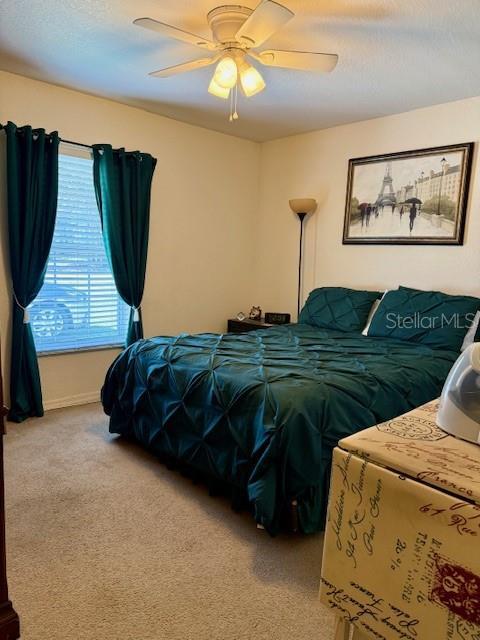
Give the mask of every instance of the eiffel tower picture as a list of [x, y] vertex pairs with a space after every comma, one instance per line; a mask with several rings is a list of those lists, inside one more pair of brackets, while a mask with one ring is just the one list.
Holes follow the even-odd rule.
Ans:
[[385, 174], [383, 179], [381, 188], [377, 199], [375, 205], [379, 207], [390, 206], [395, 205], [397, 201], [396, 196], [393, 189], [392, 166], [392, 162], [387, 162], [386, 165]]
[[343, 244], [462, 244], [464, 232], [473, 147], [473, 142], [440, 147], [357, 158], [349, 160], [343, 239]]

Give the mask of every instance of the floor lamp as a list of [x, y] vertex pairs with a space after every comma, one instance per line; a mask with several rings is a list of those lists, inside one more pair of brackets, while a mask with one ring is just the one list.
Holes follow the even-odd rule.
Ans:
[[314, 212], [317, 206], [317, 200], [310, 198], [304, 198], [302, 199], [293, 199], [289, 201], [290, 206], [293, 212], [296, 213], [300, 220], [300, 233], [299, 252], [298, 275], [298, 290], [297, 313], [297, 319], [300, 314], [301, 294], [302, 266], [303, 242], [303, 221], [308, 214]]

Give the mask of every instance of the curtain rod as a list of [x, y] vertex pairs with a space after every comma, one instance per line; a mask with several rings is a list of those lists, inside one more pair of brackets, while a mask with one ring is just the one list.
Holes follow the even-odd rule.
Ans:
[[[89, 145], [84, 143], [77, 142], [62, 138], [59, 137], [59, 141], [74, 146], [78, 146], [86, 149], [93, 150], [93, 145]], [[5, 129], [5, 126], [0, 123], [0, 131]], [[140, 151], [136, 151], [134, 152], [126, 152], [129, 153], [141, 153]]]
[[[67, 140], [68, 139], [59, 138], [60, 142], [64, 142], [63, 143], [81, 147], [86, 149], [93, 150], [93, 145], [90, 145], [73, 141]], [[124, 151], [126, 155], [129, 155], [140, 154], [140, 156], [147, 155], [151, 155], [147, 153], [144, 154], [138, 150], [139, 151], [127, 151], [123, 148], [119, 149]], [[95, 146], [102, 146], [102, 144], [101, 144]], [[140, 157], [140, 160], [142, 160], [142, 157]]]
[[79, 146], [90, 150], [93, 148], [92, 145], [90, 145], [73, 141], [61, 138], [60, 137], [60, 141], [66, 144], [69, 144], [75, 146]]
[[[61, 142], [75, 146], [79, 146], [91, 150], [94, 146], [90, 145], [65, 139], [63, 138], [59, 138], [60, 142]], [[5, 129], [5, 125], [4, 125], [0, 123], [0, 131]]]

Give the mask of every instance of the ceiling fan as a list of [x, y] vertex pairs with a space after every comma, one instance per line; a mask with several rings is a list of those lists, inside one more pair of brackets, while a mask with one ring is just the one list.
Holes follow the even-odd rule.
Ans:
[[209, 93], [226, 100], [230, 98], [230, 121], [238, 119], [237, 104], [238, 86], [247, 98], [253, 96], [265, 88], [265, 82], [260, 73], [246, 58], [251, 58], [264, 66], [322, 72], [331, 72], [338, 62], [338, 55], [312, 52], [273, 50], [253, 51], [261, 46], [277, 31], [294, 17], [294, 13], [282, 5], [272, 0], [262, 0], [255, 10], [239, 5], [227, 5], [216, 7], [207, 14], [207, 20], [212, 32], [212, 39], [204, 38], [148, 17], [136, 19], [133, 24], [154, 31], [162, 35], [194, 45], [211, 52], [210, 56], [190, 61], [153, 72], [148, 75], [160, 78], [166, 78], [183, 72], [192, 71], [218, 63], [208, 89]]

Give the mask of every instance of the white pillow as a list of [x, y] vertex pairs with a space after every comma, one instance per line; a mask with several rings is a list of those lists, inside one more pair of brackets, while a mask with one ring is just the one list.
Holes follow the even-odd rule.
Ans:
[[464, 338], [461, 349], [462, 352], [469, 346], [474, 342], [475, 335], [480, 321], [480, 311], [477, 311], [471, 325], [466, 334]]
[[384, 291], [384, 292], [380, 299], [377, 299], [373, 304], [370, 311], [367, 319], [367, 323], [362, 332], [362, 335], [367, 336], [370, 325], [380, 303], [388, 292], [392, 290], [388, 289]]
[[376, 299], [378, 300], [375, 300], [371, 308], [368, 316], [366, 325], [362, 331], [362, 335], [367, 336], [370, 325], [375, 314], [381, 301], [381, 299]]

